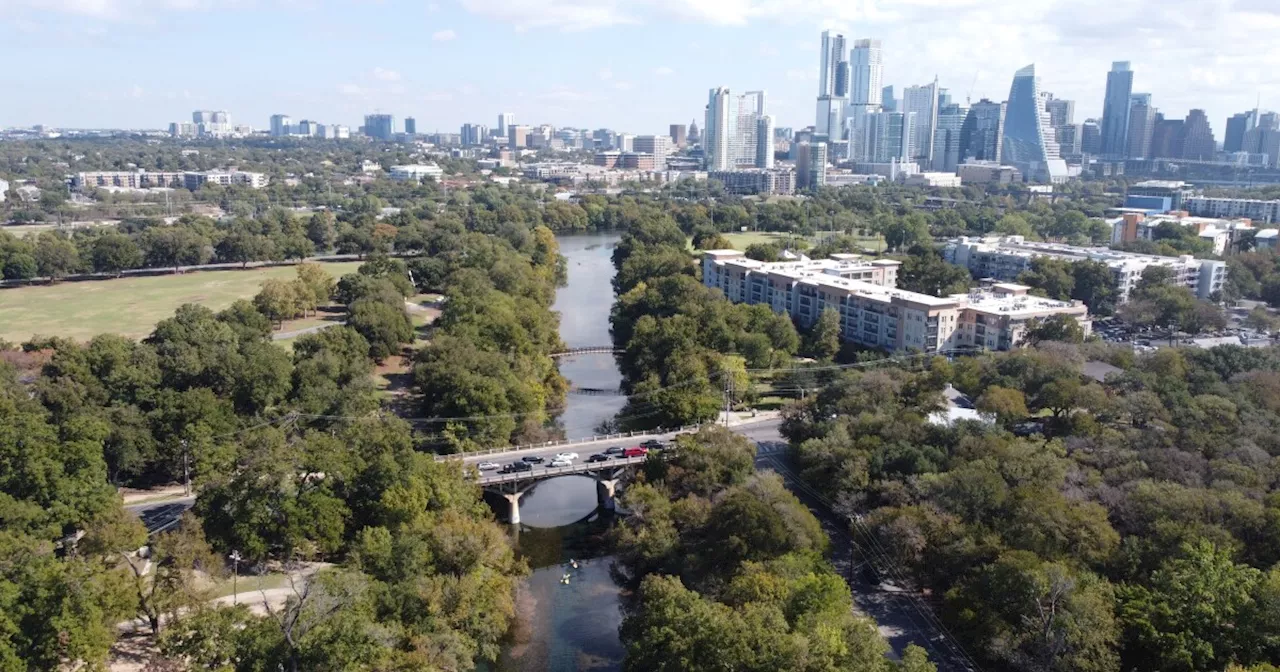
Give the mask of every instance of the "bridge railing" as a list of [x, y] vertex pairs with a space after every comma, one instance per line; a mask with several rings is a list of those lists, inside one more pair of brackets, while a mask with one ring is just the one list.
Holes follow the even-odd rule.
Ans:
[[698, 430], [703, 424], [695, 424], [672, 428], [659, 428], [652, 430], [639, 430], [630, 432], [599, 435], [594, 435], [588, 438], [567, 439], [486, 449], [482, 450], [434, 456], [437, 461], [460, 460], [488, 455], [516, 452], [543, 448], [590, 443], [628, 438], [651, 437]]
[[528, 471], [505, 474], [500, 473], [487, 475], [481, 474], [475, 481], [481, 485], [491, 485], [531, 479], [537, 479], [562, 475], [568, 475], [643, 463], [648, 456], [640, 456], [593, 463], [584, 462], [565, 467], [554, 467], [538, 468]]

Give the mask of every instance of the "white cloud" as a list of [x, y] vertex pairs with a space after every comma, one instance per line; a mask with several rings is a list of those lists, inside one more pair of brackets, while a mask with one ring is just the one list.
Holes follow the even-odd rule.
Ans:
[[442, 29], [444, 30], [435, 31], [432, 35], [432, 40], [437, 42], [446, 41], [451, 41], [456, 39], [456, 33], [451, 29]]
[[387, 69], [380, 67], [375, 67], [372, 72], [372, 76], [377, 80], [391, 82], [398, 81], [402, 78], [398, 71]]
[[652, 73], [656, 76], [664, 77], [674, 74], [674, 70], [672, 68], [665, 66], [661, 66], [654, 69]]
[[780, 54], [779, 50], [774, 46], [766, 44], [759, 47], [758, 52], [761, 56], [768, 57], [775, 57]]
[[632, 87], [632, 83], [624, 81], [620, 81], [613, 84], [614, 89], [621, 91], [629, 91]]
[[538, 93], [535, 97], [539, 100], [551, 102], [571, 103], [592, 102], [597, 101], [601, 98], [597, 94], [584, 92], [564, 87], [559, 87]]
[[597, 73], [598, 78], [602, 80], [608, 80], [612, 78], [613, 74], [611, 68], [605, 67], [598, 70]]
[[430, 91], [423, 94], [422, 99], [425, 102], [447, 102], [452, 101], [454, 97], [452, 93], [447, 91]]
[[349, 83], [345, 83], [338, 86], [338, 91], [342, 94], [348, 96], [356, 97], [364, 95], [365, 92], [363, 88], [355, 84]]

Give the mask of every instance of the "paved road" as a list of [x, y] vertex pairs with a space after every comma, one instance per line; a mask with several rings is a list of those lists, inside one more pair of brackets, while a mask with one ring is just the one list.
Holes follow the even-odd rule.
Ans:
[[174, 499], [170, 499], [157, 502], [143, 503], [125, 506], [125, 509], [138, 515], [147, 529], [149, 534], [153, 534], [164, 531], [176, 525], [182, 514], [192, 506], [195, 500], [195, 495]]
[[341, 322], [330, 322], [296, 330], [277, 332], [273, 333], [272, 339], [277, 341], [281, 340], [285, 340], [312, 333], [316, 333], [325, 329], [342, 324]]

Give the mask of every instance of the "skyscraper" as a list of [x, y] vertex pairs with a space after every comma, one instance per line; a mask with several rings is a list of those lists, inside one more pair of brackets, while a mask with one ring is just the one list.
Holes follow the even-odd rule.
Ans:
[[687, 140], [687, 127], [682, 124], [671, 124], [669, 127], [669, 136], [676, 147], [681, 148], [685, 147]]
[[769, 115], [761, 115], [757, 121], [756, 136], [755, 140], [756, 150], [754, 165], [757, 168], [770, 169], [774, 168], [774, 118]]
[[1066, 124], [1054, 128], [1056, 138], [1060, 147], [1060, 152], [1063, 158], [1079, 158], [1082, 153], [1081, 147], [1082, 137], [1082, 125], [1078, 124]]
[[898, 111], [898, 102], [895, 96], [895, 91], [893, 85], [889, 85], [882, 88], [881, 95], [881, 106], [884, 111]]
[[800, 189], [814, 189], [825, 185], [827, 158], [827, 147], [826, 142], [801, 142], [796, 149], [796, 187]]
[[510, 124], [507, 126], [508, 136], [508, 148], [513, 149], [527, 148], [528, 142], [529, 127]]
[[1047, 102], [1046, 107], [1050, 114], [1051, 124], [1055, 128], [1062, 126], [1073, 124], [1074, 110], [1074, 101], [1063, 99], [1052, 99]]
[[1080, 150], [1083, 155], [1095, 156], [1101, 153], [1101, 132], [1100, 125], [1096, 119], [1086, 119], [1081, 126], [1080, 135]]
[[508, 112], [503, 112], [498, 117], [498, 123], [496, 133], [499, 136], [505, 137], [509, 135], [509, 129], [515, 122], [514, 117], [514, 113]]
[[281, 114], [275, 114], [270, 117], [270, 134], [274, 137], [282, 137], [290, 134], [290, 127], [293, 123], [290, 116]]
[[1184, 121], [1179, 119], [1165, 119], [1162, 114], [1156, 113], [1153, 125], [1153, 131], [1149, 154], [1153, 158], [1181, 158], [1181, 144], [1183, 133]]
[[390, 140], [394, 138], [395, 130], [394, 116], [387, 114], [372, 114], [365, 116], [364, 134], [371, 138], [383, 140]]
[[1238, 113], [1229, 118], [1226, 123], [1223, 150], [1227, 153], [1244, 151], [1244, 139], [1245, 133], [1253, 128], [1257, 122], [1257, 110]]
[[821, 33], [821, 42], [819, 86], [815, 115], [815, 133], [835, 139], [842, 139], [845, 114], [845, 105], [848, 99], [848, 88], [850, 76], [848, 58], [843, 35], [835, 34], [828, 30]]
[[818, 96], [841, 96], [837, 89], [838, 72], [842, 63], [847, 63], [844, 35], [837, 34], [833, 35], [831, 30], [822, 31], [821, 38], [819, 85]]
[[404, 132], [407, 134], [412, 135], [416, 134], [416, 119], [413, 117], [406, 117], [404, 120]]
[[1129, 110], [1133, 81], [1133, 74], [1128, 61], [1115, 61], [1108, 75], [1100, 130], [1102, 135], [1101, 154], [1106, 156], [1122, 157], [1128, 148], [1127, 137]]
[[1012, 82], [1005, 117], [1002, 152], [1002, 162], [1016, 167], [1027, 181], [1060, 182], [1067, 178], [1066, 163], [1060, 158], [1060, 151], [1051, 126], [1049, 114], [1045, 107], [1046, 101], [1039, 88], [1039, 81], [1033, 63], [1017, 71]]
[[933, 134], [937, 124], [938, 106], [938, 86], [936, 78], [931, 84], [904, 88], [902, 113], [915, 113], [914, 147], [915, 151], [913, 157], [923, 166], [932, 166], [934, 153], [933, 144]]
[[1208, 161], [1214, 158], [1216, 151], [1216, 142], [1205, 112], [1201, 109], [1191, 109], [1184, 122], [1181, 159]]
[[706, 107], [702, 141], [705, 167], [709, 170], [728, 170], [732, 168], [729, 136], [731, 132], [731, 120], [735, 118], [730, 112], [731, 94], [729, 88], [722, 87], [710, 89], [708, 103]]
[[960, 140], [960, 163], [967, 160], [999, 162], [1001, 159], [1006, 111], [1006, 104], [994, 102], [984, 98], [971, 106], [961, 127]]
[[915, 153], [915, 113], [889, 112], [876, 112], [867, 115], [865, 122], [860, 132], [859, 145], [862, 149], [861, 160], [879, 163], [900, 162], [911, 162]]
[[472, 124], [468, 123], [461, 126], [460, 140], [463, 146], [474, 146], [483, 144], [485, 138], [488, 134], [488, 129], [484, 125]]
[[1151, 93], [1136, 93], [1131, 95], [1131, 101], [1128, 124], [1128, 145], [1125, 157], [1132, 159], [1144, 159], [1150, 157], [1150, 146], [1154, 127], [1156, 110], [1151, 103]]
[[943, 172], [955, 172], [960, 159], [961, 137], [964, 122], [967, 118], [968, 110], [958, 104], [950, 103], [940, 107], [933, 139], [934, 153], [932, 170]]
[[[850, 156], [868, 161], [867, 153], [859, 147], [859, 140], [865, 136], [862, 130], [866, 116], [880, 111], [884, 89], [882, 85], [883, 69], [881, 41], [872, 39], [859, 39], [854, 42], [851, 61], [852, 80], [850, 91], [850, 105], [846, 114], [850, 131]], [[887, 87], [891, 93], [893, 87]]]
[[759, 123], [766, 111], [766, 93], [762, 91], [749, 91], [735, 98], [735, 117], [731, 120], [732, 128], [730, 139], [731, 169], [737, 167], [754, 166], [757, 162], [757, 155]]

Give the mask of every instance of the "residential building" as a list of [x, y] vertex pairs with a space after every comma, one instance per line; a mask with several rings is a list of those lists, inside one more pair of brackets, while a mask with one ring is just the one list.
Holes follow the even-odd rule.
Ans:
[[185, 187], [186, 171], [152, 171], [136, 170], [134, 171], [90, 171], [76, 173], [72, 178], [71, 185], [73, 190], [80, 191], [90, 188], [107, 188], [142, 189], [168, 187]]
[[940, 108], [933, 140], [934, 150], [934, 160], [931, 168], [935, 171], [954, 173], [959, 165], [962, 145], [961, 139], [964, 123], [968, 115], [968, 109], [954, 103], [950, 103]]
[[1102, 138], [1100, 126], [1096, 120], [1088, 119], [1080, 126], [1080, 151], [1082, 155], [1094, 156], [1101, 153], [1101, 146]]
[[745, 258], [743, 251], [715, 250], [704, 253], [702, 271], [704, 285], [721, 290], [731, 302], [767, 305], [775, 312], [788, 315], [803, 328], [811, 327], [828, 307], [839, 314], [842, 340], [866, 347], [894, 351], [949, 352], [973, 349], [1003, 350], [1021, 345], [1031, 320], [1061, 314], [1073, 316], [1087, 335], [1091, 329], [1087, 308], [1080, 302], [1055, 301], [1028, 295], [1028, 287], [1006, 283], [993, 284], [989, 289], [944, 297], [937, 297], [895, 288], [899, 262], [888, 260], [867, 260], [855, 255], [834, 255], [829, 259], [766, 263]]
[[1050, 115], [1050, 123], [1055, 128], [1074, 124], [1074, 101], [1063, 99], [1049, 99], [1046, 104], [1046, 108]]
[[1112, 273], [1113, 286], [1117, 293], [1117, 303], [1128, 301], [1130, 293], [1140, 280], [1145, 269], [1152, 266], [1163, 266], [1173, 271], [1170, 283], [1187, 287], [1201, 299], [1208, 299], [1222, 288], [1226, 278], [1227, 267], [1224, 261], [1197, 259], [1190, 256], [1168, 257], [1124, 252], [1101, 247], [1083, 247], [1052, 243], [1028, 242], [1021, 235], [983, 238], [963, 237], [947, 242], [942, 253], [948, 262], [967, 267], [975, 278], [990, 278], [998, 280], [1014, 280], [1023, 272], [1030, 269], [1032, 259], [1043, 257], [1059, 259], [1069, 262], [1089, 260], [1106, 264]]
[[635, 134], [619, 133], [616, 137], [616, 143], [615, 147], [621, 151], [626, 152], [636, 151], [634, 146]]
[[241, 185], [256, 189], [260, 189], [266, 187], [269, 181], [266, 175], [262, 173], [234, 170], [223, 171], [216, 170], [201, 172], [187, 172], [184, 176], [184, 187], [193, 191], [208, 183], [224, 186]]
[[1060, 147], [1060, 153], [1064, 159], [1069, 158], [1077, 159], [1081, 157], [1083, 153], [1082, 148], [1082, 130], [1083, 126], [1080, 124], [1068, 124], [1066, 125], [1058, 126], [1054, 128], [1056, 138]]
[[171, 137], [180, 138], [185, 138], [196, 137], [199, 132], [197, 124], [185, 122], [174, 122], [170, 124], [169, 130]]
[[999, 162], [1002, 150], [1006, 112], [1006, 103], [997, 103], [984, 98], [971, 106], [961, 127], [960, 140], [960, 154], [958, 161], [962, 163], [971, 160], [978, 161]]
[[687, 141], [687, 127], [682, 124], [671, 124], [669, 128], [669, 137], [676, 148], [685, 148]]
[[827, 146], [826, 142], [805, 142], [797, 144], [796, 173], [796, 189], [815, 189], [825, 185], [827, 165]]
[[936, 78], [931, 84], [919, 86], [911, 86], [904, 89], [902, 111], [908, 114], [915, 112], [914, 134], [914, 153], [912, 158], [924, 166], [932, 166], [934, 153], [933, 138], [938, 116], [938, 86]]
[[1231, 219], [1191, 216], [1181, 212], [1145, 215], [1137, 212], [1131, 212], [1107, 221], [1112, 227], [1112, 245], [1144, 240], [1158, 240], [1162, 224], [1194, 229], [1200, 239], [1212, 246], [1212, 253], [1220, 256], [1241, 250], [1245, 239], [1250, 237], [1256, 232], [1249, 219]]
[[407, 165], [395, 165], [391, 166], [389, 175], [392, 180], [399, 181], [408, 181], [421, 182], [428, 178], [438, 181], [443, 177], [443, 170], [434, 164], [409, 164]]
[[889, 85], [882, 88], [881, 97], [881, 108], [885, 111], [898, 111], [898, 100], [895, 96], [894, 86]]
[[514, 113], [509, 112], [505, 112], [498, 115], [498, 120], [496, 130], [496, 134], [500, 137], [509, 137], [509, 130], [515, 123]]
[[508, 136], [508, 147], [513, 150], [524, 148], [528, 146], [528, 137], [530, 130], [529, 126], [512, 125], [507, 126]]
[[954, 172], [923, 172], [912, 175], [906, 176], [902, 182], [907, 186], [916, 187], [939, 188], [957, 188], [962, 186], [962, 178]]
[[1226, 218], [1248, 218], [1256, 225], [1280, 223], [1280, 200], [1266, 200], [1235, 198], [1225, 198], [1198, 196], [1191, 196], [1184, 199], [1183, 204], [1188, 213], [1196, 216]]
[[365, 116], [364, 135], [374, 139], [388, 141], [394, 139], [395, 135], [395, 123], [393, 115], [377, 113]]
[[843, 127], [850, 80], [850, 67], [843, 35], [835, 34], [828, 30], [821, 34], [819, 81], [815, 119], [815, 134], [831, 140], [840, 140], [843, 136]]
[[1280, 238], [1280, 229], [1270, 228], [1272, 229], [1263, 229], [1256, 232], [1254, 239], [1254, 249], [1260, 251], [1269, 251], [1273, 252], [1277, 251], [1277, 243]]
[[1105, 156], [1122, 157], [1128, 148], [1128, 131], [1129, 111], [1133, 82], [1133, 72], [1128, 61], [1115, 61], [1108, 73], [1101, 126], [1101, 154]]
[[416, 135], [416, 119], [413, 117], [406, 117], [404, 120], [404, 132], [408, 135]]
[[1241, 151], [1256, 155], [1266, 155], [1265, 165], [1275, 167], [1280, 165], [1280, 115], [1273, 112], [1255, 113], [1256, 121], [1253, 126], [1243, 133]]
[[795, 171], [776, 169], [749, 169], [733, 171], [709, 171], [708, 178], [722, 183], [728, 193], [742, 195], [769, 194], [788, 195], [795, 192]]
[[851, 61], [852, 80], [850, 90], [850, 104], [846, 114], [849, 120], [850, 140], [851, 144], [850, 155], [854, 157], [869, 160], [868, 156], [857, 146], [855, 138], [863, 136], [862, 130], [868, 116], [880, 111], [885, 90], [892, 97], [892, 87], [883, 87], [883, 62], [881, 41], [873, 39], [859, 39], [854, 42]]
[[732, 120], [736, 120], [736, 115], [731, 114], [732, 94], [728, 88], [722, 87], [710, 90], [705, 115], [705, 121], [702, 140], [705, 167], [708, 171], [717, 170], [729, 170], [735, 167], [730, 150], [730, 136], [732, 132]]
[[1242, 151], [1249, 151], [1244, 149], [1244, 141], [1245, 133], [1255, 127], [1258, 115], [1256, 110], [1238, 113], [1229, 118], [1226, 123], [1223, 147], [1223, 152], [1232, 153]]
[[1184, 130], [1184, 121], [1180, 119], [1165, 119], [1162, 114], [1157, 113], [1154, 119], [1152, 136], [1149, 153], [1150, 158], [1181, 158]]
[[1183, 210], [1184, 200], [1191, 195], [1191, 190], [1187, 188], [1186, 183], [1181, 181], [1147, 180], [1129, 186], [1124, 204], [1125, 209], [1141, 209], [1156, 213], [1160, 213]]
[[881, 163], [900, 162], [912, 162], [916, 153], [914, 143], [916, 138], [915, 125], [918, 121], [915, 113], [889, 112], [870, 113], [865, 119], [857, 144], [861, 149], [861, 159], [865, 162]]
[[320, 125], [318, 122], [304, 119], [298, 123], [298, 135], [309, 137], [315, 137], [319, 135]]
[[294, 124], [290, 116], [281, 114], [275, 114], [270, 117], [270, 135], [274, 137], [282, 137], [290, 134], [290, 127]]
[[1183, 137], [1181, 158], [1186, 159], [1205, 161], [1210, 161], [1214, 159], [1216, 154], [1216, 145], [1215, 138], [1204, 110], [1200, 109], [1191, 109], [1183, 124]]
[[335, 139], [344, 140], [350, 138], [350, 128], [344, 125], [329, 124], [320, 126], [320, 137], [327, 139]]
[[1021, 175], [1016, 168], [991, 161], [970, 161], [959, 165], [957, 169], [958, 176], [964, 184], [992, 184], [1005, 185], [1022, 181]]
[[1150, 148], [1154, 128], [1156, 111], [1151, 101], [1151, 93], [1136, 93], [1131, 96], [1128, 124], [1126, 157], [1133, 159], [1144, 159], [1150, 157]]
[[603, 167], [609, 169], [617, 168], [621, 160], [622, 152], [615, 150], [608, 150], [606, 151], [596, 152], [593, 158], [593, 165]]
[[633, 145], [634, 152], [652, 155], [654, 166], [658, 169], [665, 169], [667, 157], [671, 154], [673, 140], [667, 135], [641, 135], [634, 137]]
[[1017, 71], [1012, 83], [1006, 111], [1001, 161], [1017, 168], [1026, 181], [1057, 183], [1065, 181], [1068, 176], [1065, 162], [1061, 159], [1059, 150], [1039, 86], [1033, 63]]
[[658, 169], [665, 169], [665, 165], [659, 166], [654, 155], [646, 153], [628, 152], [622, 152], [617, 163], [617, 167], [624, 169], [629, 169], [651, 171]]

